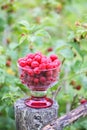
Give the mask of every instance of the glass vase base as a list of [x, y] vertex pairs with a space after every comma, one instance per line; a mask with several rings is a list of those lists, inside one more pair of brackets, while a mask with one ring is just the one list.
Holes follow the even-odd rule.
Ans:
[[32, 97], [30, 98], [25, 100], [25, 103], [28, 107], [40, 109], [38, 108], [47, 108], [51, 106], [52, 106], [53, 102], [53, 100], [49, 98], [45, 97]]

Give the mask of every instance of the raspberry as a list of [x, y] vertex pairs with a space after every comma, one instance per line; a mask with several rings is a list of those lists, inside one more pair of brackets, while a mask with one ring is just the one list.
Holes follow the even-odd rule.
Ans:
[[37, 52], [36, 54], [35, 52], [35, 57], [37, 55], [42, 56], [41, 52]]
[[51, 71], [47, 71], [46, 74], [47, 77], [52, 76], [53, 72], [50, 70]]
[[31, 66], [32, 59], [30, 58], [28, 59], [27, 60], [27, 65]]
[[58, 66], [60, 66], [61, 62], [57, 59], [53, 61], [55, 62], [53, 63], [57, 63]]
[[40, 64], [41, 60], [41, 56], [40, 55], [36, 55], [34, 58], [34, 60], [39, 62]]
[[27, 65], [24, 67], [26, 71], [27, 70], [31, 68]]
[[40, 70], [45, 70], [46, 69], [46, 65], [47, 64], [43, 63], [39, 65]]
[[41, 62], [42, 63], [47, 63], [47, 58], [46, 57], [42, 57]]
[[80, 102], [82, 104], [86, 103], [87, 101], [86, 99], [81, 99]]
[[6, 61], [6, 66], [9, 67], [11, 66], [11, 61], [9, 60]]
[[75, 88], [78, 90], [82, 89], [81, 88], [80, 84], [79, 86], [78, 84]]
[[47, 63], [51, 63], [53, 61], [49, 58], [47, 58]]
[[51, 47], [46, 50], [49, 52], [53, 51], [53, 48]]
[[53, 62], [55, 60], [58, 59], [56, 55], [54, 54], [53, 53], [50, 57]]
[[53, 82], [57, 81], [58, 72], [60, 71], [60, 64], [61, 64], [56, 55], [51, 55], [49, 58], [45, 56], [38, 52], [38, 53], [33, 54], [29, 54], [25, 57], [24, 58], [20, 58], [18, 61], [18, 64], [23, 67], [23, 68], [24, 69], [20, 68], [20, 78], [22, 83], [27, 85], [30, 89], [33, 89], [39, 91], [37, 90], [42, 90], [46, 89], [46, 87], [50, 86]]
[[18, 61], [19, 64], [23, 59], [24, 58], [19, 58]]
[[34, 74], [32, 69], [28, 69], [28, 73], [30, 76], [34, 76], [32, 75]]
[[39, 67], [35, 67], [37, 68], [33, 68], [35, 69], [33, 70], [35, 74], [39, 74], [40, 72]]
[[58, 66], [57, 62], [53, 62], [53, 64], [52, 62], [53, 68], [59, 67]]
[[46, 78], [43, 76], [41, 77], [40, 78], [40, 82], [44, 84], [46, 82]]
[[39, 66], [39, 63], [37, 61], [33, 61], [31, 64], [31, 67], [34, 68]]
[[29, 58], [33, 59], [35, 55], [31, 53], [27, 55], [27, 58]]
[[20, 67], [21, 66], [22, 67], [26, 66], [26, 61], [22, 60], [19, 62]]
[[52, 63], [48, 63], [46, 66], [47, 69], [52, 69], [53, 67]]
[[38, 78], [34, 78], [34, 83], [38, 84], [39, 80]]
[[20, 77], [21, 80], [24, 76], [24, 74], [21, 74]]

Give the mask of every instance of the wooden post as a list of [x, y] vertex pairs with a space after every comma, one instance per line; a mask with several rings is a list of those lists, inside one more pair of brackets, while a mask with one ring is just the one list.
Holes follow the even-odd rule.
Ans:
[[16, 126], [17, 130], [41, 130], [42, 128], [43, 127], [56, 118], [57, 118], [58, 108], [58, 106], [56, 102], [54, 101], [53, 105], [51, 107], [42, 109], [36, 109], [28, 107], [24, 104], [24, 100], [26, 99], [21, 99], [17, 101], [14, 106], [15, 108], [15, 112]]
[[41, 130], [63, 130], [64, 127], [72, 123], [78, 119], [83, 116], [86, 116], [87, 114], [87, 103], [84, 103], [84, 104], [75, 109], [63, 116], [58, 119], [55, 120], [50, 123]]

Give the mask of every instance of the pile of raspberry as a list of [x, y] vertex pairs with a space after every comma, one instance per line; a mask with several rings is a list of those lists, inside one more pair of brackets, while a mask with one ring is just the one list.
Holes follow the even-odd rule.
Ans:
[[40, 91], [45, 89], [49, 87], [53, 83], [57, 81], [58, 73], [60, 71], [60, 67], [61, 63], [56, 55], [53, 54], [49, 57], [47, 57], [38, 52], [38, 53], [33, 54], [29, 54], [25, 57], [19, 59], [18, 62], [19, 69], [21, 82], [26, 85], [33, 90], [39, 91], [40, 89]]

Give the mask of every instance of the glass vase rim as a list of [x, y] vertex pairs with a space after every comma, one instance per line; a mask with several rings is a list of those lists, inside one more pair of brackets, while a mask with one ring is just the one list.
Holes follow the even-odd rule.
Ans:
[[[48, 69], [40, 70], [45, 72], [48, 71], [56, 70], [57, 68], [61, 68], [61, 64], [55, 68], [50, 69], [46, 70]], [[30, 69], [27, 68], [21, 67], [17, 61], [17, 64], [18, 68], [28, 71]], [[59, 71], [59, 73], [60, 73], [60, 72]]]

